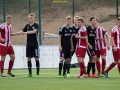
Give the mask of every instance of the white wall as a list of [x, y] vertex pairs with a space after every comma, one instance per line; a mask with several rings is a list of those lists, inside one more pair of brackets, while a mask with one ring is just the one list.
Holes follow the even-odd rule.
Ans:
[[[40, 46], [40, 67], [43, 68], [58, 68], [59, 60], [59, 55], [58, 46]], [[20, 45], [22, 46], [17, 45], [19, 46], [14, 45], [13, 47], [15, 52], [15, 57], [16, 57], [14, 65], [13, 69], [14, 67], [14, 69], [23, 68], [27, 68], [27, 61], [26, 56], [25, 52], [26, 54], [26, 50], [25, 46]], [[111, 50], [107, 51], [107, 63], [106, 67], [108, 67], [113, 60], [112, 50], [110, 49]], [[5, 69], [9, 68], [8, 67], [9, 60], [9, 56], [6, 57], [5, 65]], [[74, 55], [72, 59], [72, 62], [70, 63], [77, 63], [76, 55]], [[85, 60], [85, 65], [87, 65], [88, 59], [89, 59], [87, 53], [85, 58], [84, 62]], [[32, 64], [33, 68], [37, 67], [35, 66], [35, 62], [33, 58], [32, 60]]]

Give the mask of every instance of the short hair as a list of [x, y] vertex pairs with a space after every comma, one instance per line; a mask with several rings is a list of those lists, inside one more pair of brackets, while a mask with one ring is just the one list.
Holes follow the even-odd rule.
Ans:
[[84, 19], [81, 17], [80, 16], [77, 20], [83, 22], [84, 22]]
[[72, 20], [72, 17], [71, 16], [67, 16], [66, 19], [67, 20]]
[[90, 20], [91, 22], [93, 19], [97, 19], [95, 17], [91, 17]]
[[99, 18], [96, 18], [96, 21], [99, 22], [100, 22]]
[[76, 19], [80, 18], [80, 16], [74, 16], [74, 19]]
[[35, 17], [35, 14], [33, 13], [31, 13], [27, 16], [31, 16]]
[[7, 15], [6, 18], [6, 20], [11, 19], [12, 19], [12, 16], [11, 15]]
[[116, 21], [120, 20], [120, 18], [119, 16], [116, 20], [118, 20]]

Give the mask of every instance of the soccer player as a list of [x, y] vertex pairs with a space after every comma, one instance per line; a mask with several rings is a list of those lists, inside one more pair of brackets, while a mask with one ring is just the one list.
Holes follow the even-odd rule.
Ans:
[[[66, 77], [66, 71], [68, 67], [68, 61], [70, 61], [71, 57], [71, 49], [73, 49], [72, 36], [71, 37], [72, 32], [72, 28], [69, 26], [71, 26], [72, 18], [71, 16], [67, 16], [66, 19], [66, 24], [61, 27], [59, 31], [59, 36], [58, 40], [59, 44], [60, 57], [59, 68], [59, 72], [58, 77], [62, 77], [61, 70], [62, 72], [62, 67], [63, 69], [63, 77]], [[64, 65], [63, 67], [63, 63], [64, 61]]]
[[36, 77], [40, 77], [39, 72], [40, 66], [39, 57], [40, 53], [39, 52], [38, 37], [38, 25], [39, 24], [35, 23], [35, 14], [33, 13], [31, 13], [28, 15], [29, 23], [28, 25], [27, 23], [23, 30], [23, 32], [22, 30], [23, 34], [27, 34], [27, 40], [26, 51], [26, 55], [28, 62], [27, 60], [28, 64], [27, 62], [28, 66], [28, 69], [29, 73], [27, 77], [32, 77], [32, 65], [31, 60], [34, 56], [36, 63]]
[[9, 66], [8, 65], [8, 70], [7, 74], [12, 77], [15, 77], [15, 75], [11, 73], [12, 68], [14, 64], [15, 56], [14, 50], [12, 46], [11, 40], [11, 36], [15, 35], [16, 34], [12, 34], [12, 24], [11, 26], [12, 22], [12, 16], [8, 15], [6, 18], [6, 22], [0, 25], [0, 56], [1, 54], [0, 65], [1, 75], [2, 77], [6, 77], [4, 74], [4, 62], [6, 58], [7, 53], [10, 57]]
[[[96, 49], [95, 45], [96, 33], [95, 23], [96, 25], [96, 18], [95, 17], [91, 17], [90, 20], [90, 24], [87, 28], [86, 26], [87, 30], [87, 38], [88, 36], [87, 42], [88, 46], [87, 51], [89, 57], [89, 61], [87, 67], [87, 71], [88, 77], [92, 77], [96, 78], [100, 77], [96, 74], [95, 73], [95, 68], [96, 56], [96, 52], [95, 47]], [[92, 76], [90, 73], [91, 67], [92, 69]]]
[[27, 23], [23, 29], [23, 31], [19, 31], [19, 32], [13, 34], [27, 34], [27, 38], [26, 51], [27, 62], [28, 66], [28, 70], [29, 74], [28, 73], [27, 77], [32, 77], [32, 65], [31, 60], [34, 56], [36, 63], [36, 77], [40, 77], [39, 73], [40, 69], [39, 71], [40, 67], [39, 56], [40, 55], [39, 51], [38, 38], [38, 25], [39, 24], [35, 23], [35, 14], [33, 13], [31, 13], [28, 15], [29, 23], [28, 25]]
[[120, 17], [118, 17], [116, 21], [116, 23], [117, 25], [112, 29], [111, 34], [112, 50], [113, 55], [114, 59], [114, 62], [111, 63], [109, 67], [108, 67], [106, 71], [103, 72], [103, 74], [107, 77], [105, 78], [109, 78], [108, 73], [111, 69], [117, 65], [118, 65], [118, 70], [120, 74]]
[[85, 56], [86, 52], [87, 42], [86, 43], [87, 37], [87, 31], [85, 26], [83, 26], [84, 22], [83, 18], [81, 17], [78, 19], [77, 20], [78, 25], [79, 29], [78, 34], [74, 35], [76, 36], [74, 37], [78, 39], [76, 47], [76, 53], [77, 59], [80, 65], [80, 76], [79, 74], [78, 78], [82, 78], [86, 77], [86, 71], [84, 61]]
[[[74, 52], [75, 54], [77, 40], [75, 37], [75, 36], [78, 32], [79, 29], [77, 23], [77, 18], [79, 18], [79, 16], [75, 16], [74, 19], [74, 25], [70, 26], [72, 27], [72, 31], [73, 39], [72, 37], [73, 45], [74, 48], [71, 55], [72, 56], [73, 56]], [[68, 61], [67, 76], [70, 77], [70, 64], [71, 60], [70, 61]], [[71, 56], [71, 59], [73, 58]]]
[[[97, 37], [97, 38], [101, 38], [101, 40], [96, 40], [96, 53], [97, 57], [96, 66], [98, 71], [98, 75], [101, 77], [103, 77], [103, 72], [105, 68], [106, 64], [106, 48], [105, 37], [107, 41], [107, 48], [109, 51], [110, 47], [110, 41], [109, 36], [107, 32], [104, 27], [100, 26], [99, 25], [99, 19], [97, 19], [96, 28], [98, 29], [96, 31], [97, 35], [96, 33]], [[101, 66], [100, 63], [100, 55], [102, 60], [102, 64]], [[101, 67], [102, 65], [102, 70], [101, 72]]]

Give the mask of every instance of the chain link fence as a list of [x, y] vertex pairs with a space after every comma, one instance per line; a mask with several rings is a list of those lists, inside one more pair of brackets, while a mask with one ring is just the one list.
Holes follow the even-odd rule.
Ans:
[[[38, 14], [39, 5], [41, 5], [41, 24], [42, 30], [45, 32], [42, 32], [42, 35], [44, 35], [43, 41], [43, 45], [58, 45], [58, 36], [59, 28], [63, 25], [65, 24], [65, 17], [69, 15], [73, 17], [74, 16], [78, 15], [83, 17], [85, 21], [85, 26], [89, 25], [89, 18], [93, 16], [94, 16], [100, 19], [100, 25], [104, 26], [109, 33], [109, 34], [114, 25], [115, 27], [116, 11], [117, 0], [40, 0], [41, 2], [42, 3], [38, 3], [38, 0], [4, 0], [6, 5], [5, 6], [4, 8], [7, 10], [3, 11], [3, 0], [0, 0], [0, 24], [3, 23], [4, 18], [3, 14], [5, 11], [7, 16], [9, 14], [13, 16], [13, 32], [15, 32], [21, 30], [22, 30], [26, 23], [28, 23], [28, 19], [27, 17], [30, 12], [32, 12], [36, 14], [36, 21], [38, 24], [39, 20]], [[13, 41], [12, 39], [13, 44], [18, 45], [24, 45], [26, 42], [26, 36], [19, 36], [17, 37], [13, 37]], [[118, 10], [119, 12], [120, 4], [120, 3], [118, 3]], [[120, 12], [117, 14], [120, 15]], [[120, 0], [117, 1], [120, 2]]]

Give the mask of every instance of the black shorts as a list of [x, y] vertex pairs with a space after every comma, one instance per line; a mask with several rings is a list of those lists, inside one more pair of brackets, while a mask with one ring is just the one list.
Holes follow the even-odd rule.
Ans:
[[91, 58], [96, 55], [96, 51], [95, 48], [91, 49], [87, 48], [87, 53], [89, 57], [90, 58]]
[[26, 46], [26, 57], [31, 57], [32, 58], [33, 57], [37, 57], [38, 59], [40, 55], [39, 46]]
[[66, 48], [62, 48], [62, 51], [60, 53], [60, 57], [66, 59], [64, 60], [69, 59], [71, 58], [71, 48], [67, 47]]

